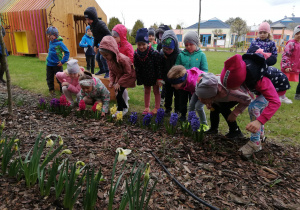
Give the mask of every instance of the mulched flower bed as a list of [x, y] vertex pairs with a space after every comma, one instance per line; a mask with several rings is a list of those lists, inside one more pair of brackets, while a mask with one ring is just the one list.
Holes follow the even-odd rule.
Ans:
[[[127, 165], [132, 166], [136, 161], [145, 163], [149, 162], [151, 166], [151, 177], [159, 179], [149, 204], [149, 209], [205, 209], [205, 207], [180, 189], [163, 170], [150, 153], [151, 150], [164, 164], [177, 180], [197, 196], [216, 207], [230, 209], [297, 209], [300, 205], [300, 151], [297, 147], [277, 145], [269, 140], [263, 144], [263, 150], [255, 155], [253, 159], [248, 161], [242, 160], [237, 152], [239, 147], [246, 143], [248, 139], [229, 140], [221, 136], [206, 136], [203, 142], [197, 143], [178, 134], [168, 136], [164, 130], [159, 130], [155, 133], [149, 130], [143, 129], [125, 124], [117, 126], [105, 120], [89, 120], [79, 119], [73, 114], [65, 118], [37, 109], [39, 96], [14, 86], [13, 91], [15, 104], [13, 117], [7, 116], [6, 107], [2, 106], [6, 97], [6, 88], [1, 84], [0, 89], [0, 119], [6, 119], [5, 135], [12, 136], [16, 135], [20, 140], [20, 150], [25, 154], [33, 145], [37, 135], [42, 131], [44, 136], [51, 134], [58, 134], [62, 136], [65, 144], [72, 152], [69, 160], [74, 162], [80, 160], [97, 167], [101, 167], [105, 180], [100, 185], [96, 209], [106, 209], [108, 202], [108, 193], [110, 186], [110, 177], [116, 148], [120, 147], [131, 149], [132, 153], [128, 157]], [[12, 178], [0, 176], [0, 209], [62, 209], [61, 201], [55, 201], [55, 196], [41, 197], [37, 185], [30, 189], [26, 188], [24, 180], [18, 181]], [[122, 190], [116, 192], [114, 208], [118, 208]], [[73, 209], [83, 209], [81, 196], [79, 198]], [[123, 190], [125, 186], [121, 182], [120, 186]]]

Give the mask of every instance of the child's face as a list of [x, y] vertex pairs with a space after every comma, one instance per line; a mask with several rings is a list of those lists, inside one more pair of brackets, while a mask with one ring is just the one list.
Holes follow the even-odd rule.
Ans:
[[138, 50], [142, 52], [146, 51], [146, 50], [148, 46], [148, 44], [144, 42], [138, 42], [137, 45]]
[[163, 52], [168, 55], [171, 55], [169, 54], [173, 53], [174, 50], [170, 48], [166, 47], [163, 47]]
[[192, 54], [196, 49], [197, 48], [196, 45], [195, 45], [191, 43], [187, 43], [189, 42], [185, 43], [185, 48], [188, 52]]
[[86, 21], [90, 26], [93, 22], [93, 20], [88, 18], [86, 18]]
[[73, 79], [78, 77], [80, 75], [77, 73], [69, 73], [70, 78], [72, 78]]
[[81, 84], [81, 87], [82, 91], [86, 93], [90, 93], [92, 91], [93, 87], [91, 86], [82, 86]]
[[151, 35], [149, 35], [149, 42], [151, 42], [155, 41], [155, 36]]
[[206, 99], [198, 97], [198, 99], [202, 102], [200, 103], [207, 104], [212, 104], [214, 100], [215, 97], [207, 98]]
[[47, 38], [51, 41], [55, 40], [57, 37], [54, 35], [47, 35]]
[[262, 40], [264, 40], [268, 38], [269, 33], [264, 31], [260, 31], [259, 34], [259, 38]]
[[111, 53], [101, 52], [100, 51], [101, 54], [106, 60], [111, 61], [113, 59], [113, 55]]
[[117, 37], [113, 36], [117, 43], [120, 43], [120, 37]]
[[300, 32], [299, 32], [295, 34], [294, 39], [299, 42], [300, 42]]
[[90, 36], [92, 36], [93, 35], [91, 29], [88, 29], [87, 31], [87, 35]]

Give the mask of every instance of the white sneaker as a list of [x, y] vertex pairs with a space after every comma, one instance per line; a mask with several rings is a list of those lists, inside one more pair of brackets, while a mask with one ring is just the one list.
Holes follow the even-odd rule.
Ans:
[[241, 147], [239, 150], [240, 151], [242, 156], [248, 159], [255, 153], [261, 150], [262, 150], [261, 142], [259, 142], [258, 146], [257, 144], [251, 141], [248, 141], [248, 143]]
[[122, 113], [123, 115], [124, 116], [127, 112], [128, 114], [128, 108], [124, 108]]
[[292, 104], [293, 103], [292, 100], [291, 100], [286, 97], [282, 98], [280, 96], [280, 99], [281, 103]]

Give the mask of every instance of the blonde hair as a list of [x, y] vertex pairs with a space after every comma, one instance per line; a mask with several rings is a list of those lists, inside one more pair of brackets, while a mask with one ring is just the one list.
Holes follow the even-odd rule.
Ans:
[[184, 66], [180, 65], [176, 65], [172, 67], [169, 71], [167, 75], [168, 78], [171, 79], [176, 79], [184, 76], [187, 72], [186, 68]]
[[88, 79], [92, 79], [93, 78], [92, 74], [88, 71], [84, 71], [82, 75], [80, 76], [78, 80], [80, 81], [83, 80]]

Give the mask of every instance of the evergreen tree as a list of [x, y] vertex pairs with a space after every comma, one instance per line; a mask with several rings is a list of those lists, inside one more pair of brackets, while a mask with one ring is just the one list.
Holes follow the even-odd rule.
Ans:
[[137, 20], [135, 23], [131, 32], [131, 36], [135, 38], [136, 36], [137, 30], [141, 28], [144, 28], [144, 24], [141, 20]]
[[118, 24], [122, 24], [118, 18], [114, 17], [113, 17], [109, 19], [108, 28], [110, 31], [112, 30], [114, 26]]

